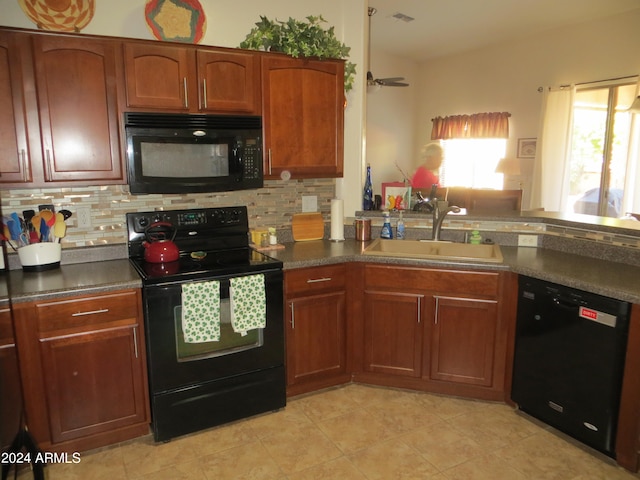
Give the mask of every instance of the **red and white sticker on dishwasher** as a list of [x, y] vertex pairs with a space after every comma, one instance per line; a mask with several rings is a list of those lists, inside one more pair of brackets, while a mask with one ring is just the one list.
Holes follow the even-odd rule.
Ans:
[[593, 321], [611, 327], [615, 327], [617, 318], [616, 316], [592, 309], [582, 306], [579, 309], [579, 316], [585, 319]]

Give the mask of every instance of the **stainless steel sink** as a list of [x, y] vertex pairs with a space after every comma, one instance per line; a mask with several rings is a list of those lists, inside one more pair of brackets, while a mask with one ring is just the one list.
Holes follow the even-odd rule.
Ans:
[[495, 244], [473, 244], [446, 242], [440, 241], [396, 240], [376, 239], [364, 249], [363, 254], [368, 255], [388, 256], [395, 257], [450, 260], [467, 261], [471, 260], [483, 262], [502, 263], [503, 257], [499, 245]]

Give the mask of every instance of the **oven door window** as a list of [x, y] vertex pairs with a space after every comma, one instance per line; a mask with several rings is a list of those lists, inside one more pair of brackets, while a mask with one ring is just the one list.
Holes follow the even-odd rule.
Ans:
[[199, 360], [227, 355], [260, 347], [264, 344], [263, 335], [263, 329], [259, 329], [249, 330], [245, 336], [235, 332], [231, 324], [230, 303], [229, 298], [221, 298], [220, 303], [220, 340], [216, 341], [199, 343], [189, 343], [185, 342], [182, 327], [182, 309], [181, 305], [175, 306], [173, 312], [176, 343], [176, 353], [178, 362], [186, 362]]

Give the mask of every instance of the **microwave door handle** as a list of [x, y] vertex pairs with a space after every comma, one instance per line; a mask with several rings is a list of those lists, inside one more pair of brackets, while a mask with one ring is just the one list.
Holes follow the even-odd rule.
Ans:
[[244, 179], [244, 170], [243, 149], [239, 146], [233, 150], [234, 152], [235, 161], [238, 167], [239, 171], [238, 179], [241, 181]]

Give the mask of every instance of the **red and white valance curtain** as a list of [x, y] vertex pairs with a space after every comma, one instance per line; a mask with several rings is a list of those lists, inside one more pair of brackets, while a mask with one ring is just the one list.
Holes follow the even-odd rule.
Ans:
[[431, 135], [432, 140], [460, 139], [469, 138], [508, 138], [509, 134], [509, 124], [508, 120], [511, 115], [507, 112], [494, 112], [490, 113], [480, 113], [465, 115], [458, 115], [443, 117], [437, 117], [432, 120], [433, 125]]

